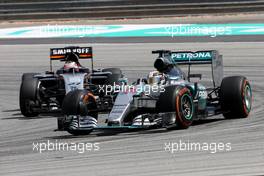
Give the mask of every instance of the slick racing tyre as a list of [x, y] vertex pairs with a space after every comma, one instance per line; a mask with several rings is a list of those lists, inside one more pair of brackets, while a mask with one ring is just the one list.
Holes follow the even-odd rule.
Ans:
[[232, 76], [230, 77], [225, 77], [222, 81], [219, 94], [221, 107], [223, 114], [224, 117], [229, 119], [236, 118], [247, 118], [251, 110], [252, 102], [252, 94], [251, 87], [249, 82], [245, 77], [241, 76]]
[[165, 91], [161, 93], [158, 101], [156, 106], [159, 112], [175, 112], [176, 116], [175, 115], [175, 120], [176, 126], [172, 127], [167, 128], [169, 129], [176, 129], [174, 128], [181, 129], [185, 129], [189, 127], [192, 124], [193, 120], [194, 112], [194, 108], [193, 99], [189, 89], [185, 87], [177, 86], [173, 85], [171, 86], [165, 87]]
[[88, 130], [76, 130], [68, 129], [67, 132], [75, 136], [86, 135], [90, 134], [93, 130], [94, 129]]
[[65, 121], [64, 117], [58, 117], [57, 120], [57, 130], [61, 131], [64, 130], [65, 122]]
[[[90, 92], [86, 90], [76, 90], [69, 92], [65, 97], [62, 104], [62, 113], [67, 116], [90, 116], [96, 119], [97, 119], [98, 115], [96, 101], [93, 94]], [[84, 135], [88, 134], [93, 131], [91, 130], [71, 129], [67, 127], [63, 127], [71, 134], [76, 135]]]
[[122, 77], [122, 73], [121, 69], [117, 68], [106, 68], [101, 71], [106, 72], [110, 72], [113, 74], [108, 75], [108, 77], [105, 83], [107, 85], [114, 85], [115, 82], [116, 84], [121, 77]]
[[86, 90], [73, 90], [75, 91], [70, 91], [65, 97], [62, 104], [62, 113], [65, 115], [77, 115], [86, 116], [88, 115], [93, 117], [97, 119], [98, 114], [99, 113], [92, 111], [97, 109], [96, 101], [93, 94], [90, 92]]
[[38, 116], [39, 112], [34, 112], [32, 108], [33, 105], [35, 105], [37, 99], [38, 87], [39, 82], [38, 78], [34, 78], [34, 75], [38, 74], [36, 73], [24, 73], [22, 77], [22, 82], [20, 87], [20, 91], [19, 102], [21, 113], [26, 117], [33, 117]]

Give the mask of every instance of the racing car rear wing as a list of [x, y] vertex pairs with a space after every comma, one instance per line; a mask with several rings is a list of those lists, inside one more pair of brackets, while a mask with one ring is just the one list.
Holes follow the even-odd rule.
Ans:
[[155, 51], [152, 51], [152, 53], [158, 53], [160, 58], [161, 57], [167, 57], [171, 60], [172, 64], [183, 65], [188, 65], [188, 79], [190, 75], [190, 66], [196, 64], [210, 64], [211, 66], [213, 82], [214, 87], [219, 86], [220, 86], [221, 82], [223, 78], [223, 59], [222, 57], [217, 50], [207, 50], [192, 52], [194, 51], [175, 51], [177, 52], [166, 50], [159, 50]]
[[50, 51], [50, 71], [52, 71], [52, 61], [55, 60], [65, 61], [67, 57], [67, 54], [72, 53], [73, 53], [77, 54], [79, 59], [91, 59], [92, 71], [93, 69], [93, 56], [92, 47], [85, 47], [73, 46], [69, 46], [71, 47], [59, 48], [51, 48]]
[[211, 64], [216, 55], [218, 55], [218, 52], [214, 50], [210, 51], [197, 51], [195, 52], [189, 51], [171, 52], [171, 59], [176, 63], [181, 65], [184, 64]]
[[197, 51], [195, 52], [189, 51], [171, 52], [171, 58], [176, 64], [181, 65], [189, 65], [188, 71], [188, 75], [190, 75], [190, 65], [197, 64], [211, 64], [211, 66], [213, 82], [214, 87], [219, 87], [223, 78], [223, 61], [222, 57], [217, 50], [205, 50], [203, 51]]
[[67, 47], [63, 48], [51, 48], [50, 51], [50, 59], [53, 60], [60, 60], [64, 61], [66, 58], [68, 53], [72, 53], [72, 52], [78, 55], [79, 57], [79, 59], [91, 59], [93, 58], [92, 53], [92, 47]]

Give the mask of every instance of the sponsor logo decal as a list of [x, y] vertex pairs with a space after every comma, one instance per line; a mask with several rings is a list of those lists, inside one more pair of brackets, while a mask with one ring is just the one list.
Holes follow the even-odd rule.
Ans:
[[179, 61], [183, 60], [181, 61], [194, 60], [211, 60], [212, 58], [212, 52], [206, 51], [207, 52], [201, 51], [203, 52], [176, 52], [171, 54], [171, 58], [175, 60], [175, 61]]
[[82, 54], [86, 54], [91, 53], [91, 49], [86, 47], [86, 48], [84, 47], [82, 48], [76, 48], [72, 49], [70, 48], [66, 48], [52, 49], [52, 55], [65, 55], [66, 53], [70, 53], [72, 52]]

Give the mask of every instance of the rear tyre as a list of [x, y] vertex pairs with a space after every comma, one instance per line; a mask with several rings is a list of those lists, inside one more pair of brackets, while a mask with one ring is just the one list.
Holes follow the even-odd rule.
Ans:
[[174, 128], [181, 129], [185, 129], [189, 127], [192, 123], [193, 121], [194, 112], [194, 108], [193, 99], [189, 89], [185, 87], [178, 86], [172, 85], [174, 86], [169, 86], [165, 88], [165, 91], [161, 93], [158, 101], [157, 102], [157, 108], [159, 112], [176, 112], [175, 123], [176, 126], [172, 127], [168, 127], [168, 129], [176, 129]]
[[37, 112], [33, 111], [32, 106], [36, 105], [38, 87], [39, 81], [37, 78], [34, 78], [34, 75], [38, 74], [36, 73], [24, 73], [22, 77], [22, 82], [20, 87], [20, 91], [19, 102], [21, 113], [26, 117], [34, 117], [39, 115], [39, 112]]
[[108, 77], [105, 83], [107, 85], [114, 85], [114, 83], [117, 83], [122, 76], [122, 72], [121, 69], [117, 68], [106, 68], [101, 71], [106, 72], [110, 72], [113, 74], [108, 75]]
[[241, 76], [232, 76], [230, 77], [225, 77], [222, 81], [219, 94], [220, 100], [221, 108], [223, 112], [223, 116], [228, 119], [241, 118], [247, 118], [251, 110], [252, 102], [252, 94], [251, 87], [249, 82], [245, 77]]
[[[91, 116], [96, 119], [97, 119], [98, 115], [98, 113], [96, 110], [97, 108], [96, 101], [92, 93], [86, 90], [76, 90], [68, 93], [65, 97], [62, 104], [62, 112], [64, 115], [68, 115], [79, 116], [77, 115], [84, 116]], [[67, 127], [63, 128], [66, 129], [70, 134], [77, 135], [86, 135], [92, 132], [94, 130], [86, 130], [70, 129]]]

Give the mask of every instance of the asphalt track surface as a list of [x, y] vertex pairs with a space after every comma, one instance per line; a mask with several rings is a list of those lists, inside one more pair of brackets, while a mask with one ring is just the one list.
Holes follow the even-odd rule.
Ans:
[[[264, 175], [264, 169], [264, 100], [264, 83], [264, 59], [264, 42], [229, 42], [199, 43], [163, 43], [97, 44], [93, 43], [96, 67], [120, 67], [130, 80], [134, 80], [138, 77], [146, 76], [149, 71], [153, 70], [153, 63], [155, 56], [151, 55], [151, 50], [160, 49], [187, 50], [218, 49], [224, 56], [225, 75], [245, 75], [252, 85], [254, 99], [252, 111], [248, 119], [224, 120], [222, 116], [218, 116], [214, 119], [196, 123], [186, 130], [167, 131], [163, 129], [120, 133], [108, 133], [96, 132], [90, 135], [79, 137], [74, 137], [65, 132], [53, 132], [56, 127], [56, 117], [41, 114], [40, 118], [25, 119], [20, 113], [18, 105], [19, 89], [22, 72], [41, 72], [49, 69], [49, 61], [48, 56], [50, 47], [63, 47], [67, 44], [0, 45], [1, 60], [0, 71], [0, 170], [0, 176], [22, 175], [26, 176], [35, 175], [96, 175], [100, 176], [111, 175], [135, 175], [140, 176], [153, 175], [241, 175]], [[32, 142], [47, 142], [48, 139], [52, 142], [82, 143], [90, 143], [99, 142], [100, 151], [87, 151], [81, 154], [75, 151], [45, 151], [41, 153], [33, 149]], [[231, 143], [231, 150], [212, 153], [208, 151], [177, 151], [173, 153], [163, 150], [166, 142], [184, 142]], [[209, 78], [209, 67], [204, 66], [193, 69], [204, 74], [205, 79]], [[81, 44], [81, 46], [91, 46], [88, 44]], [[56, 63], [57, 67], [63, 63]]]

